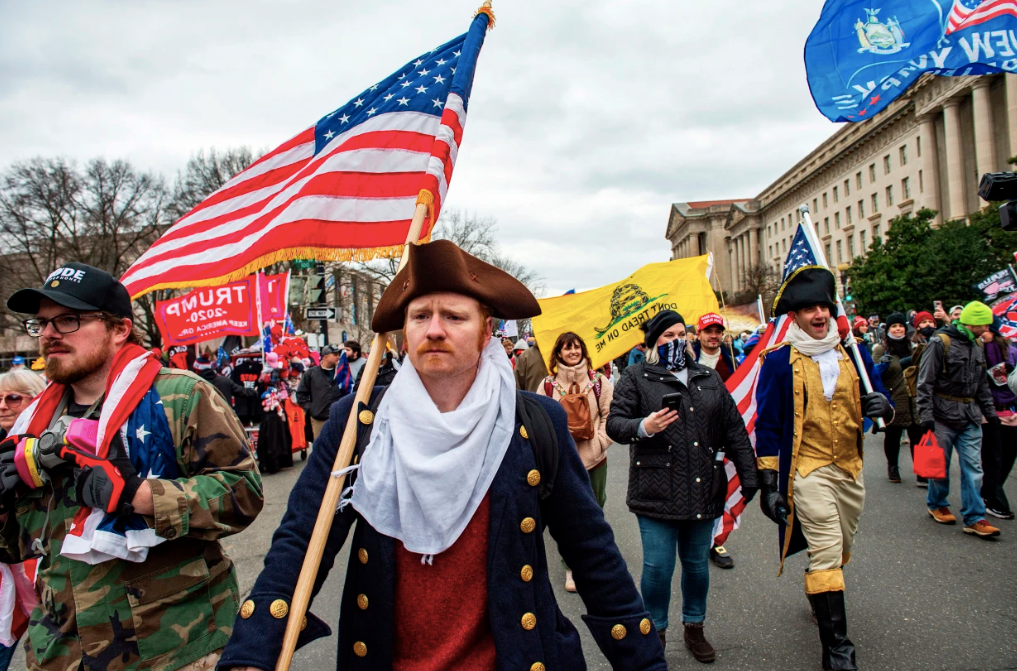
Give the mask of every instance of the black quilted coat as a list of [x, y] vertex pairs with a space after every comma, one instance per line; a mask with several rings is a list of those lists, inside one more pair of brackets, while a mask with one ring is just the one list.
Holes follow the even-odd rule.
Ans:
[[[714, 519], [722, 514], [727, 491], [727, 481], [723, 461], [717, 454], [723, 451], [734, 465], [744, 487], [758, 487], [754, 452], [734, 401], [716, 371], [690, 361], [688, 365], [688, 387], [662, 366], [643, 363], [628, 367], [615, 387], [614, 396], [607, 422], [607, 433], [615, 442], [631, 444], [627, 504], [632, 513], [653, 518], [673, 521]], [[643, 439], [638, 437], [638, 427], [643, 418], [660, 408], [664, 394], [682, 393], [683, 401], [678, 419], [659, 434]]]

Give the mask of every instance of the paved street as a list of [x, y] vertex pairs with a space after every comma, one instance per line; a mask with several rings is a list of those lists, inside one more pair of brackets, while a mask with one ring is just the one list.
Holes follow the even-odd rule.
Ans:
[[[993, 521], [1004, 530], [1000, 540], [988, 541], [964, 535], [960, 526], [937, 526], [925, 512], [923, 489], [915, 488], [906, 447], [902, 452], [905, 483], [895, 486], [886, 481], [881, 437], [866, 440], [866, 472], [867, 500], [851, 564], [846, 571], [850, 634], [858, 647], [860, 667], [867, 669], [940, 671], [1017, 669], [1017, 523]], [[753, 503], [727, 546], [738, 562], [736, 568], [726, 572], [712, 566], [707, 635], [719, 652], [715, 668], [752, 670], [813, 671], [819, 668], [820, 650], [815, 626], [809, 621], [803, 588], [804, 552], [788, 561], [783, 577], [777, 578], [776, 530]], [[266, 509], [248, 532], [226, 541], [228, 551], [238, 564], [244, 594], [251, 588], [302, 463], [294, 469], [266, 478]], [[641, 568], [641, 550], [636, 522], [624, 504], [628, 457], [626, 446], [615, 446], [609, 452], [608, 516], [637, 585]], [[561, 564], [554, 559], [554, 543], [548, 534], [547, 542], [558, 601], [564, 613], [579, 626], [591, 671], [610, 668], [579, 619], [584, 610], [580, 596], [564, 592]], [[348, 551], [346, 547], [312, 609], [335, 628]], [[676, 569], [671, 615], [673, 636], [666, 654], [671, 668], [697, 668], [697, 664], [681, 644], [679, 573]], [[335, 636], [315, 642], [297, 653], [294, 669], [334, 669]], [[1007, 490], [1012, 500], [1017, 500], [1017, 482], [1011, 477]], [[955, 513], [960, 504], [955, 474], [952, 502]]]

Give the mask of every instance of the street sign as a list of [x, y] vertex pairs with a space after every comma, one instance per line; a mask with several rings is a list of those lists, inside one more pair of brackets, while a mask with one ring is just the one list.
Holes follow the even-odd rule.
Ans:
[[312, 308], [306, 308], [305, 313], [305, 318], [311, 320], [335, 320], [335, 309], [331, 307], [314, 307]]

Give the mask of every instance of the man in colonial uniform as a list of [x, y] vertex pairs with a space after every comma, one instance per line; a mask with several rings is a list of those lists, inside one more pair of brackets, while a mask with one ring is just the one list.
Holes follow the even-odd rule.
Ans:
[[773, 315], [788, 315], [787, 341], [764, 353], [757, 388], [756, 448], [763, 513], [779, 525], [781, 569], [786, 556], [807, 548], [810, 562], [805, 575], [805, 589], [819, 625], [823, 669], [842, 670], [857, 669], [854, 647], [847, 634], [842, 567], [848, 563], [865, 496], [862, 474], [863, 417], [891, 419], [893, 409], [878, 377], [872, 374], [872, 361], [863, 347], [858, 349], [875, 391], [867, 394], [861, 386], [857, 363], [841, 343], [835, 319], [835, 279], [827, 268], [812, 265], [799, 268], [789, 275], [777, 295]]
[[[594, 494], [569, 432], [566, 414], [557, 402], [515, 389], [513, 372], [500, 341], [491, 338], [493, 319], [525, 319], [541, 312], [532, 294], [517, 280], [444, 240], [409, 249], [408, 261], [380, 298], [371, 326], [377, 333], [403, 329], [408, 358], [390, 386], [374, 388], [370, 405], [356, 407], [359, 426], [352, 494], [343, 498], [330, 531], [314, 590], [318, 590], [355, 523], [339, 621], [337, 669], [460, 671], [503, 669], [547, 670], [585, 668], [578, 632], [557, 608], [549, 577], [542, 531], [548, 527], [589, 611], [584, 620], [615, 669], [666, 671], [662, 647]], [[218, 668], [274, 669], [281, 649], [289, 605], [346, 422], [355, 401], [351, 394], [335, 404], [296, 487], [251, 596], [244, 604]], [[330, 634], [324, 622], [309, 612], [297, 646]]]

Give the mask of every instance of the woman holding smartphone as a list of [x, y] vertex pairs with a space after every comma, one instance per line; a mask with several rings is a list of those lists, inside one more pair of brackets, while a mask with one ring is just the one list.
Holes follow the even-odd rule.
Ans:
[[630, 444], [630, 468], [626, 503], [638, 520], [643, 551], [641, 593], [665, 646], [672, 578], [677, 558], [681, 560], [682, 618], [685, 644], [699, 662], [714, 662], [715, 651], [705, 638], [704, 629], [709, 582], [708, 555], [713, 542], [714, 521], [722, 515], [728, 491], [724, 457], [733, 463], [741, 480], [743, 495], [751, 501], [758, 488], [754, 453], [737, 407], [716, 371], [696, 363], [688, 354], [684, 319], [677, 311], [664, 310], [640, 327], [645, 332], [646, 361], [626, 368], [616, 386], [607, 422], [607, 434], [616, 442]]

